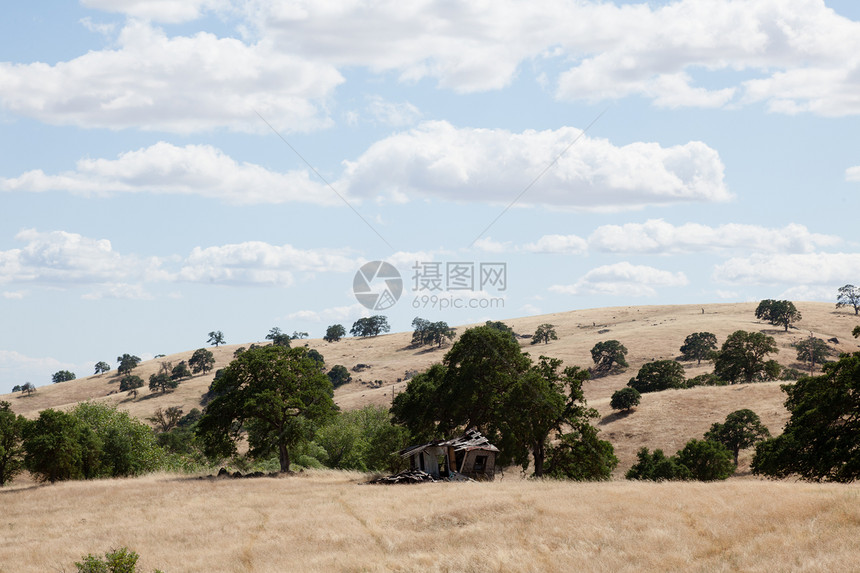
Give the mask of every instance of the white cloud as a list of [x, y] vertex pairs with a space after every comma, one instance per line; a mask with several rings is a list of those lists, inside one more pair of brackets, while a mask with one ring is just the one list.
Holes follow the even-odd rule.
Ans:
[[562, 294], [585, 295], [649, 296], [655, 296], [657, 293], [654, 287], [678, 287], [688, 285], [688, 280], [683, 272], [674, 273], [648, 266], [640, 265], [634, 265], [628, 262], [622, 262], [598, 267], [588, 272], [573, 285], [554, 285], [549, 287], [550, 291]]
[[727, 299], [731, 300], [736, 299], [741, 295], [736, 291], [728, 291], [719, 289], [714, 292], [722, 299]]
[[75, 170], [55, 175], [49, 175], [40, 170], [29, 171], [15, 178], [0, 178], [0, 191], [64, 191], [84, 195], [104, 195], [145, 192], [163, 194], [197, 195], [238, 204], [304, 202], [328, 205], [341, 203], [340, 199], [325, 185], [313, 181], [307, 171], [273, 172], [253, 163], [239, 163], [218, 149], [208, 145], [188, 145], [181, 148], [165, 142], [159, 142], [151, 146], [120, 154], [117, 159], [80, 159]]
[[250, 241], [242, 243], [202, 248], [197, 246], [184, 261], [178, 275], [178, 279], [183, 281], [235, 285], [261, 285], [288, 286], [294, 283], [294, 272], [351, 272], [359, 267], [359, 260], [350, 257], [347, 250], [322, 249], [312, 250], [302, 250], [287, 244], [279, 246], [257, 241]]
[[351, 196], [375, 196], [382, 194], [402, 202], [422, 196], [457, 201], [480, 201], [506, 204], [516, 196], [575, 140], [579, 138], [521, 199], [521, 205], [544, 204], [586, 209], [609, 210], [634, 209], [645, 206], [698, 201], [725, 201], [731, 198], [723, 182], [723, 165], [716, 151], [699, 141], [666, 148], [654, 143], [635, 143], [618, 147], [605, 140], [581, 136], [581, 130], [570, 127], [553, 130], [516, 133], [501, 129], [457, 128], [445, 121], [430, 121], [408, 131], [396, 134], [375, 143], [356, 160], [347, 162], [343, 179], [335, 186], [347, 190]]
[[690, 223], [678, 226], [656, 219], [641, 223], [630, 223], [622, 225], [605, 225], [597, 228], [588, 238], [589, 249], [610, 253], [667, 254], [737, 250], [761, 252], [810, 253], [821, 247], [837, 245], [843, 241], [835, 236], [812, 233], [803, 225], [791, 224], [779, 229], [768, 228], [756, 225], [728, 224], [715, 227]]
[[[860, 273], [860, 253], [806, 253], [798, 254], [755, 255], [745, 258], [732, 258], [715, 267], [713, 279], [738, 284], [791, 285], [838, 285], [832, 289], [856, 280]], [[832, 296], [836, 297], [834, 289]]]
[[802, 285], [788, 288], [779, 294], [774, 298], [781, 300], [806, 301], [819, 301], [834, 302], [836, 294], [836, 289], [832, 287]]
[[100, 286], [95, 290], [82, 296], [83, 299], [90, 300], [113, 299], [136, 300], [152, 300], [154, 297], [139, 284], [117, 283], [109, 283]]
[[474, 246], [479, 250], [490, 253], [503, 253], [515, 250], [510, 241], [503, 242], [496, 241], [489, 237], [485, 237], [475, 241]]
[[21, 385], [29, 381], [38, 387], [50, 383], [52, 374], [62, 369], [75, 370], [76, 365], [62, 362], [54, 358], [46, 357], [32, 357], [24, 355], [16, 351], [0, 350], [0, 378], [3, 382], [3, 387], [0, 387], [0, 393], [10, 392], [14, 385]]
[[387, 101], [379, 96], [374, 96], [369, 98], [367, 109], [368, 114], [376, 121], [383, 124], [396, 127], [400, 127], [414, 124], [420, 119], [422, 114], [418, 108], [409, 102], [396, 103]]
[[846, 172], [846, 180], [850, 182], [856, 182], [860, 181], [860, 166], [855, 166], [847, 169]]
[[0, 292], [0, 296], [8, 300], [19, 300], [23, 299], [26, 295], [26, 291], [5, 291], [1, 293]]
[[112, 283], [124, 280], [163, 280], [167, 276], [159, 259], [154, 257], [146, 259], [135, 256], [122, 255], [113, 250], [110, 240], [88, 238], [78, 234], [61, 231], [41, 232], [34, 229], [18, 232], [15, 239], [26, 244], [22, 248], [0, 251], [0, 284], [22, 284], [31, 283], [56, 286], [68, 286], [97, 283]]
[[571, 254], [582, 254], [586, 252], [588, 248], [587, 241], [575, 235], [562, 235], [554, 234], [552, 235], [544, 235], [538, 241], [524, 245], [521, 250], [536, 253]]
[[527, 303], [519, 308], [519, 311], [524, 313], [528, 316], [540, 315], [542, 313], [541, 309], [533, 304]]
[[250, 45], [233, 38], [221, 38], [202, 32], [190, 37], [167, 37], [164, 31], [139, 21], [131, 21], [118, 36], [118, 48], [89, 52], [72, 60], [51, 65], [43, 63], [19, 64], [0, 62], [0, 105], [12, 112], [35, 118], [46, 123], [94, 128], [136, 128], [185, 133], [222, 127], [245, 132], [265, 132], [268, 128], [255, 113], [260, 114], [281, 131], [307, 131], [329, 125], [325, 104], [344, 77], [331, 66], [279, 52], [266, 42]]
[[197, 19], [207, 10], [224, 8], [229, 6], [229, 0], [81, 0], [82, 5], [93, 9], [124, 14], [134, 18], [167, 23], [178, 23]]
[[324, 309], [320, 311], [308, 310], [303, 310], [291, 313], [286, 317], [290, 320], [306, 320], [312, 322], [346, 321], [359, 318], [365, 316], [369, 316], [369, 310], [361, 304], [356, 303], [352, 305], [335, 307]]

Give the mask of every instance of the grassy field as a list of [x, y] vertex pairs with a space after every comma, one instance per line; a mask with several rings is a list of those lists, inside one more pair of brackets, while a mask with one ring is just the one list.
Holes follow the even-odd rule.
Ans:
[[364, 475], [338, 472], [308, 472], [290, 477], [208, 481], [160, 474], [137, 479], [72, 482], [41, 486], [17, 485], [0, 490], [0, 573], [70, 571], [81, 556], [127, 545], [141, 554], [141, 571], [190, 572], [328, 572], [437, 571], [466, 572], [673, 571], [850, 572], [860, 565], [860, 486], [829, 485], [741, 480], [717, 483], [580, 483], [522, 480], [510, 474], [495, 482], [382, 486], [360, 485]]

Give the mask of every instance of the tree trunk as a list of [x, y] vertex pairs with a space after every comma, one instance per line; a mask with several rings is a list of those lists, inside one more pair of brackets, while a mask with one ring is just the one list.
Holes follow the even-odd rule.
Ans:
[[545, 456], [545, 442], [542, 440], [534, 444], [533, 456], [534, 458], [534, 473], [535, 477], [542, 477], [543, 473], [544, 460]]
[[280, 473], [288, 473], [290, 464], [289, 454], [285, 443], [281, 442], [278, 444], [279, 450]]

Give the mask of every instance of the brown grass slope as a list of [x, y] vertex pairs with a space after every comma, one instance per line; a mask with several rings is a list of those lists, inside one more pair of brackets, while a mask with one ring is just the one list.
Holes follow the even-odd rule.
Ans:
[[644, 483], [630, 482], [580, 483], [505, 479], [491, 483], [462, 483], [385, 486], [357, 485], [364, 477], [343, 472], [310, 472], [292, 477], [210, 481], [159, 475], [130, 480], [101, 480], [38, 486], [14, 486], [0, 490], [0, 573], [70, 571], [81, 556], [127, 545], [141, 554], [141, 571], [192, 572], [475, 572], [482, 571], [529, 572], [609, 571], [620, 572], [841, 572], [856, 571], [860, 553], [856, 540], [860, 534], [860, 486], [751, 481], [712, 483]]
[[[775, 357], [781, 364], [800, 368], [792, 344], [812, 333], [826, 340], [837, 337], [839, 344], [829, 343], [834, 352], [858, 351], [857, 340], [851, 337], [851, 329], [860, 322], [850, 311], [835, 310], [832, 303], [797, 302], [804, 319], [787, 332], [754, 318], [755, 303], [696, 305], [633, 306], [581, 310], [505, 320], [519, 334], [529, 334], [546, 321], [555, 325], [560, 340], [533, 346], [524, 338], [520, 343], [535, 359], [542, 354], [562, 359], [566, 365], [591, 366], [590, 348], [599, 341], [617, 339], [627, 347], [630, 367], [625, 373], [587, 381], [585, 391], [589, 404], [601, 412], [597, 425], [614, 445], [623, 471], [634, 462], [639, 447], [662, 448], [670, 455], [691, 438], [699, 438], [715, 421], [722, 421], [729, 412], [748, 407], [758, 413], [773, 432], [778, 434], [787, 418], [779, 383], [702, 388], [646, 394], [637, 410], [626, 416], [613, 413], [609, 406], [610, 394], [624, 386], [648, 360], [676, 358], [686, 335], [699, 331], [714, 332], [720, 345], [735, 330], [761, 331], [775, 337], [781, 352]], [[320, 350], [329, 366], [341, 363], [351, 370], [358, 363], [371, 365], [369, 369], [353, 375], [353, 382], [335, 391], [336, 402], [346, 411], [370, 404], [390, 405], [392, 395], [405, 389], [405, 372], [412, 370], [420, 371], [441, 360], [447, 348], [411, 348], [411, 332], [402, 332], [366, 339], [346, 338], [334, 344], [318, 339], [293, 342]], [[180, 406], [186, 411], [200, 406], [201, 397], [211, 382], [215, 371], [182, 382], [175, 392], [152, 395], [145, 386], [136, 400], [118, 392], [116, 371], [40, 388], [33, 396], [5, 395], [0, 398], [11, 401], [15, 411], [32, 417], [45, 408], [68, 408], [85, 399], [110, 401], [141, 419], [151, 416], [157, 407]], [[191, 350], [142, 363], [134, 372], [148, 382], [149, 375], [158, 371], [161, 361], [177, 362], [191, 358]], [[215, 369], [226, 367], [237, 348], [246, 344], [211, 348], [216, 358]], [[688, 378], [712, 370], [712, 364], [684, 363]], [[744, 469], [748, 455], [740, 460]], [[371, 384], [381, 379], [381, 387]]]

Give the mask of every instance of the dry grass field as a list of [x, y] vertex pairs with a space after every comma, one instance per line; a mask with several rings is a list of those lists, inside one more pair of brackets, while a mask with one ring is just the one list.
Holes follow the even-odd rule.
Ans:
[[860, 564], [860, 486], [828, 485], [737, 480], [719, 483], [581, 483], [521, 480], [511, 474], [494, 483], [462, 483], [385, 486], [359, 485], [365, 476], [339, 472], [308, 472], [290, 477], [208, 481], [160, 474], [137, 479], [70, 482], [41, 486], [18, 485], [0, 490], [0, 573], [75, 571], [73, 563], [83, 555], [126, 546], [141, 554], [141, 571], [190, 572], [360, 572], [407, 571], [496, 572], [644, 571], [855, 572]]

